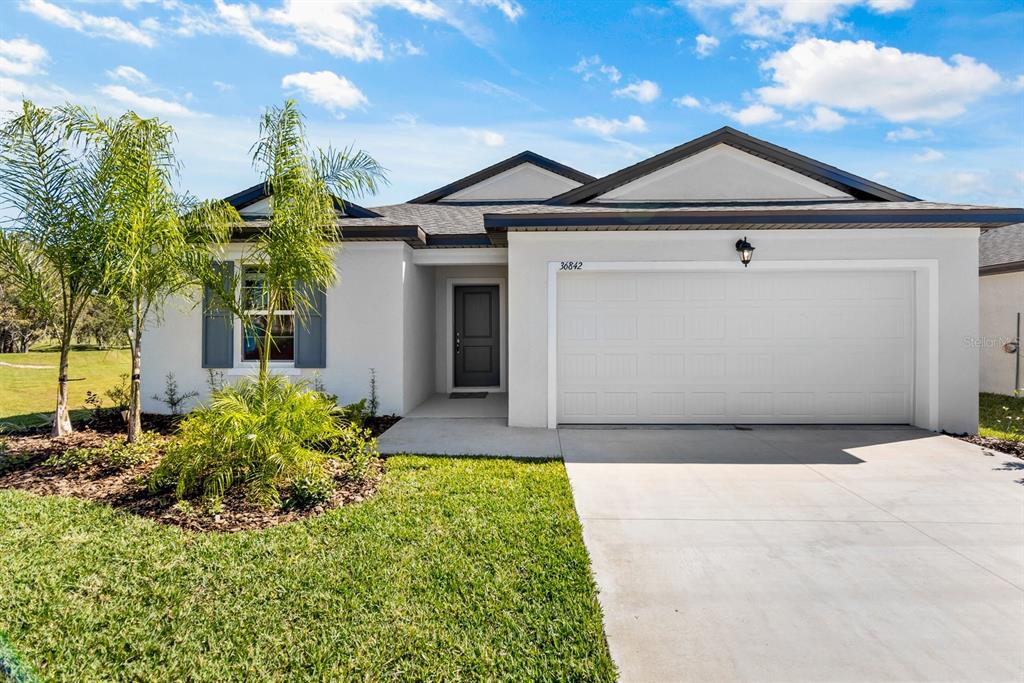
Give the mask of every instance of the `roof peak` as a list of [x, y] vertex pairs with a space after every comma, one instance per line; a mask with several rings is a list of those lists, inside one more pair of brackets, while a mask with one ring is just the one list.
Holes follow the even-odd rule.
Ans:
[[720, 144], [728, 145], [846, 192], [856, 199], [875, 201], [916, 201], [917, 198], [766, 141], [729, 126], [724, 126], [653, 156], [647, 159], [547, 200], [549, 204], [576, 204], [590, 200], [613, 189]]
[[525, 163], [529, 163], [548, 171], [580, 183], [585, 184], [595, 181], [595, 177], [560, 163], [529, 150], [525, 150], [460, 179], [410, 200], [406, 203], [424, 204], [429, 203], [434, 203], [443, 198], [509, 170]]

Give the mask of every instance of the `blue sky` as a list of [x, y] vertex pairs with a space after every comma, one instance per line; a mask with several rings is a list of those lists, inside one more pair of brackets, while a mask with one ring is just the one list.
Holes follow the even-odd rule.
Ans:
[[709, 0], [533, 3], [528, 0], [383, 0], [251, 3], [240, 2], [12, 0], [0, 6], [0, 109], [11, 109], [23, 95], [46, 105], [69, 99], [113, 114], [128, 108], [171, 121], [178, 131], [183, 187], [201, 197], [224, 196], [256, 182], [248, 156], [262, 108], [290, 96], [299, 100], [316, 144], [356, 145], [374, 154], [390, 171], [391, 185], [363, 204], [401, 202], [527, 148], [595, 175], [603, 175], [726, 124], [928, 200], [1024, 206], [1024, 4], [1020, 2], [879, 0]]

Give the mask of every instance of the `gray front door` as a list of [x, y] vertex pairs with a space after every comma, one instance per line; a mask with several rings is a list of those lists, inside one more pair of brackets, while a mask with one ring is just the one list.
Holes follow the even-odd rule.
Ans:
[[500, 382], [500, 333], [499, 290], [497, 285], [471, 285], [454, 287], [454, 387], [475, 387], [498, 386]]

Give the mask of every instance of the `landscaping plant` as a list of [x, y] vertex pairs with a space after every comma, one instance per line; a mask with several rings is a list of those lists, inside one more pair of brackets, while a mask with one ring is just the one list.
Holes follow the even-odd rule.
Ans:
[[383, 168], [364, 151], [311, 149], [307, 142], [303, 118], [293, 100], [287, 100], [283, 107], [268, 108], [261, 120], [259, 138], [252, 148], [254, 166], [266, 183], [271, 211], [265, 226], [258, 229], [247, 244], [246, 262], [260, 265], [263, 273], [259, 321], [247, 315], [248, 303], [240, 300], [233, 307], [248, 328], [256, 331], [259, 356], [259, 379], [267, 379], [272, 345], [272, 323], [276, 312], [288, 306], [301, 321], [308, 315], [312, 305], [308, 290], [330, 287], [337, 279], [335, 263], [338, 235], [336, 224], [337, 212], [346, 198], [376, 191], [378, 184], [385, 181]]
[[26, 100], [18, 113], [0, 128], [0, 205], [11, 217], [0, 231], [0, 278], [6, 287], [15, 286], [20, 301], [55, 334], [59, 345], [58, 388], [51, 435], [60, 436], [73, 431], [68, 408], [69, 354], [79, 320], [97, 292], [102, 289], [106, 272], [105, 235], [107, 180], [100, 171], [107, 149], [78, 145], [71, 137], [71, 119], [68, 108], [41, 108]]
[[171, 126], [154, 118], [143, 118], [132, 112], [107, 120], [80, 107], [68, 108], [70, 130], [88, 146], [103, 150], [96, 170], [104, 183], [105, 225], [98, 248], [106, 254], [104, 286], [107, 300], [122, 317], [130, 340], [132, 364], [128, 396], [127, 441], [136, 442], [141, 432], [141, 407], [140, 384], [142, 338], [146, 322], [159, 313], [163, 303], [173, 294], [215, 279], [212, 248], [227, 241], [231, 226], [241, 220], [234, 208], [222, 200], [201, 202], [175, 192], [178, 168], [173, 146], [175, 137]]
[[303, 478], [324, 477], [328, 459], [343, 457], [342, 453], [330, 452], [330, 446], [345, 434], [335, 403], [323, 394], [309, 390], [303, 383], [293, 384], [285, 377], [272, 375], [261, 379], [247, 380], [214, 393], [208, 405], [192, 410], [180, 424], [176, 439], [149, 481], [153, 489], [173, 488], [178, 499], [201, 496], [210, 504], [220, 501], [233, 486], [240, 486], [252, 501], [267, 508], [281, 504], [281, 491]]

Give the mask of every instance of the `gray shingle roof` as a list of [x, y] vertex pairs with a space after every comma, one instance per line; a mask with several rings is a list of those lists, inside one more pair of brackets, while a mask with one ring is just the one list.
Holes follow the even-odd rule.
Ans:
[[995, 266], [1009, 263], [1024, 262], [1024, 222], [1000, 228], [988, 230], [981, 235], [979, 245], [979, 267]]
[[511, 215], [534, 214], [586, 214], [648, 212], [659, 210], [678, 212], [714, 211], [718, 212], [755, 211], [768, 213], [779, 211], [819, 211], [826, 210], [898, 212], [904, 210], [940, 210], [951, 211], [997, 207], [988, 207], [920, 201], [904, 202], [840, 201], [830, 202], [772, 204], [767, 203], [718, 205], [694, 204], [653, 207], [649, 205], [612, 205], [582, 204], [569, 206], [531, 203], [429, 204], [407, 203], [373, 207], [372, 211], [381, 214], [381, 218], [343, 218], [338, 221], [341, 226], [369, 226], [418, 225], [429, 235], [484, 235], [484, 214], [507, 214]]

